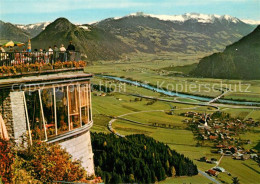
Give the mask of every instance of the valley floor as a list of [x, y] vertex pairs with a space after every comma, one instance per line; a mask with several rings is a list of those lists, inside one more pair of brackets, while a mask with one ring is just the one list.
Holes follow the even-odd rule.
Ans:
[[[190, 111], [211, 113], [217, 110], [213, 107], [184, 104], [160, 101], [154, 101], [150, 99], [140, 98], [134, 96], [128, 95], [129, 93], [140, 94], [160, 98], [190, 102], [195, 102], [191, 99], [167, 96], [143, 88], [129, 85], [121, 86], [127, 90], [122, 93], [117, 92], [111, 93], [106, 93], [94, 91], [92, 96], [94, 125], [91, 131], [111, 133], [107, 127], [109, 121], [115, 117], [126, 114], [123, 118], [142, 123], [138, 124], [121, 119], [115, 121], [112, 126], [115, 131], [123, 135], [136, 134], [144, 134], [167, 144], [178, 152], [183, 154], [193, 160], [199, 170], [204, 171], [213, 167], [215, 165], [198, 161], [201, 157], [214, 158], [219, 159], [221, 155], [212, 152], [212, 145], [208, 144], [200, 146], [191, 131], [187, 129], [187, 125], [182, 121], [187, 118], [179, 115], [180, 113]], [[173, 64], [177, 66], [184, 63], [179, 61], [174, 62], [171, 60], [159, 60], [154, 56], [150, 56], [151, 58], [145, 62], [130, 62], [118, 63], [112, 62], [95, 64], [86, 68], [87, 72], [99, 73], [134, 79], [140, 81], [148, 81], [155, 84], [157, 80], [161, 81], [164, 80], [176, 83], [180, 83], [184, 81], [191, 83], [210, 83], [211, 85], [219, 83], [220, 79], [200, 79], [185, 77], [173, 77], [166, 73], [160, 74], [165, 70], [158, 70], [158, 68], [166, 68]], [[238, 177], [241, 183], [258, 183], [260, 169], [256, 162], [252, 160], [240, 161], [234, 160], [230, 157], [226, 156], [221, 161], [220, 166], [226, 169], [232, 175], [230, 176], [226, 173], [221, 173], [216, 179], [221, 182], [226, 183], [231, 183], [232, 176]], [[239, 117], [242, 119], [252, 118], [257, 121], [260, 121], [260, 109], [236, 108], [229, 107], [220, 107], [220, 110], [229, 113], [234, 117]], [[243, 83], [250, 83], [253, 92], [239, 95], [230, 92], [230, 96], [225, 94], [225, 98], [244, 99], [255, 101], [260, 101], [260, 81], [240, 81]], [[196, 183], [200, 184], [212, 182], [200, 174], [193, 177], [182, 177], [170, 178], [159, 183]], [[251, 144], [246, 145], [246, 149], [255, 148], [259, 142], [260, 128], [258, 127], [251, 131], [239, 135], [241, 139], [251, 139]], [[117, 86], [120, 84], [114, 81], [95, 77], [91, 83], [98, 84], [116, 84], [112, 86]], [[171, 128], [164, 128], [149, 126], [155, 123], [170, 125]], [[203, 95], [214, 97], [218, 96], [220, 92], [213, 93], [209, 94], [205, 92]], [[192, 58], [185, 60], [185, 64], [191, 64], [195, 61]], [[227, 84], [237, 83], [238, 81], [223, 80]], [[172, 115], [168, 113], [174, 106], [175, 108]]]

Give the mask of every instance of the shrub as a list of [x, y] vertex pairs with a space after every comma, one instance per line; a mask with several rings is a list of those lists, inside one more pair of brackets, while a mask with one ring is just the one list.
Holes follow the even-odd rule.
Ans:
[[13, 162], [14, 164], [14, 153], [12, 152], [10, 142], [0, 139], [0, 182], [2, 178], [2, 182], [5, 183], [11, 183], [13, 176], [12, 167]]
[[19, 152], [20, 157], [25, 160], [23, 166], [26, 171], [30, 173], [34, 178], [39, 180], [43, 182], [62, 181], [80, 181], [85, 179], [86, 173], [84, 169], [81, 166], [80, 162], [76, 161], [72, 161], [71, 155], [69, 154], [63, 149], [58, 145], [50, 145], [46, 143], [42, 142], [37, 142], [30, 146], [29, 148]]
[[58, 145], [52, 145], [42, 142], [34, 142], [33, 145], [26, 148], [16, 147], [15, 149], [9, 142], [0, 139], [0, 182], [7, 183], [16, 183], [21, 181], [23, 182], [42, 183], [47, 183], [55, 181], [64, 181], [73, 182], [77, 181], [82, 182], [86, 182], [86, 172], [79, 161], [73, 161], [71, 155], [68, 153]]

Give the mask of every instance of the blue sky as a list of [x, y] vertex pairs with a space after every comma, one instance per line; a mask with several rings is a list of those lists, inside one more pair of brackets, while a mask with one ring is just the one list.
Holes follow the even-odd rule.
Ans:
[[242, 19], [260, 20], [260, 0], [0, 0], [0, 19], [7, 22], [26, 24], [39, 22], [52, 21], [59, 17], [65, 17], [74, 23], [89, 23], [111, 17], [117, 17], [140, 11], [149, 14], [156, 14], [175, 15], [194, 12], [208, 14], [217, 14], [222, 15], [227, 14]]

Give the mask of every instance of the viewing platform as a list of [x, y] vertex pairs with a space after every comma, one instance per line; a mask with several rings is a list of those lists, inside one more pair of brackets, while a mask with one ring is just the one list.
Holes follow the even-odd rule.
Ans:
[[81, 60], [81, 53], [77, 51], [61, 52], [62, 51], [52, 52], [44, 52], [38, 51], [40, 52], [0, 52], [0, 78], [18, 77], [20, 76], [35, 75], [46, 74], [56, 72], [54, 73], [69, 71], [73, 71], [82, 70], [86, 66], [86, 62]]

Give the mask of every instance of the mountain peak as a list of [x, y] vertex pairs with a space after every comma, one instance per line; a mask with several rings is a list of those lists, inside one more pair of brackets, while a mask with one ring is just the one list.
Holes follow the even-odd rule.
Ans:
[[71, 23], [67, 18], [61, 17], [59, 18], [58, 18], [52, 23], [61, 23], [59, 22], [64, 23], [70, 23], [71, 25]]
[[46, 27], [47, 28], [50, 26], [55, 26], [55, 29], [61, 30], [65, 30], [69, 29], [75, 25], [71, 23], [68, 19], [62, 17], [57, 19], [54, 21], [54, 22]]

